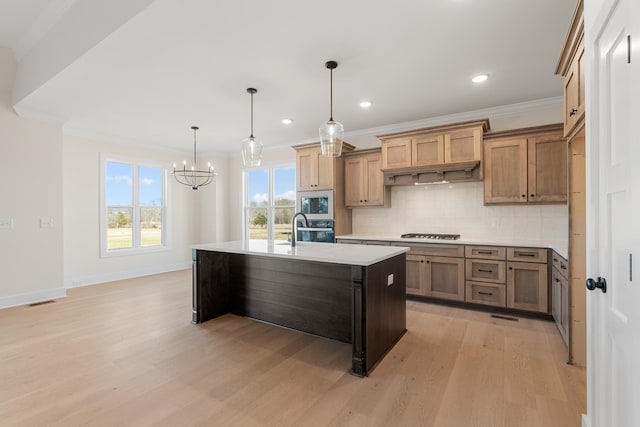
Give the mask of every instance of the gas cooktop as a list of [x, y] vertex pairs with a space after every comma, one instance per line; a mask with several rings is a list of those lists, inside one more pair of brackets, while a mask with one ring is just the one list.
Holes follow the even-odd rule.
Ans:
[[460, 234], [447, 234], [425, 233], [408, 233], [406, 234], [402, 234], [400, 238], [410, 238], [429, 239], [452, 240], [456, 240], [460, 238]]

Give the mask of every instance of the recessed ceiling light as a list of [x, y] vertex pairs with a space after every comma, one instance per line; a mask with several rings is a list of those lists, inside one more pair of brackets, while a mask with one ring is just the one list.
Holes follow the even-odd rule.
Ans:
[[294, 121], [291, 119], [286, 118], [281, 120], [282, 123], [287, 125], [292, 123]]
[[477, 75], [472, 78], [472, 82], [476, 83], [480, 83], [485, 81], [487, 80], [489, 76], [486, 74], [481, 74]]
[[358, 105], [363, 108], [367, 108], [371, 107], [372, 103], [369, 101], [363, 101]]

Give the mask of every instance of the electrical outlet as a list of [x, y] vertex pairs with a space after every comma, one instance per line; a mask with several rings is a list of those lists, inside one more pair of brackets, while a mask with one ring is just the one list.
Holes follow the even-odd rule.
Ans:
[[0, 218], [0, 229], [14, 229], [14, 222], [13, 218]]
[[40, 228], [53, 228], [53, 219], [51, 218], [40, 218]]
[[391, 286], [394, 282], [394, 274], [389, 274], [387, 278], [387, 286]]

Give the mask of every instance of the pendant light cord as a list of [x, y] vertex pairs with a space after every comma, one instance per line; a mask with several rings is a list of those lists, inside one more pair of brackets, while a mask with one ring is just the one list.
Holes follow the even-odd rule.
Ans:
[[194, 132], [194, 159], [193, 166], [195, 167], [197, 166], [196, 161], [196, 133], [198, 128], [196, 127], [193, 128]]
[[330, 119], [328, 120], [332, 121], [334, 120], [332, 114], [332, 95], [333, 91], [332, 86], [332, 77], [333, 69], [330, 69]]
[[253, 131], [253, 93], [251, 93], [251, 115], [250, 113], [251, 121], [251, 127], [250, 125], [251, 130], [250, 134], [250, 138], [254, 138]]

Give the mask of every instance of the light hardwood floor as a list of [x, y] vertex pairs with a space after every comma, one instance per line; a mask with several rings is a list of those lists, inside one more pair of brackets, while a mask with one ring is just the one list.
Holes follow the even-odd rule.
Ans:
[[564, 426], [580, 426], [580, 414], [585, 411], [585, 369], [565, 365], [566, 351], [553, 322], [522, 318], [517, 322], [492, 318], [488, 313], [415, 302], [407, 302], [407, 333], [368, 378], [361, 379], [348, 374], [351, 346], [231, 315], [196, 325], [190, 324], [190, 271], [182, 271], [69, 290], [68, 297], [45, 305], [0, 310], [0, 425], [5, 426], [116, 426], [160, 425], [171, 426], [313, 426], [336, 425], [371, 426]]

